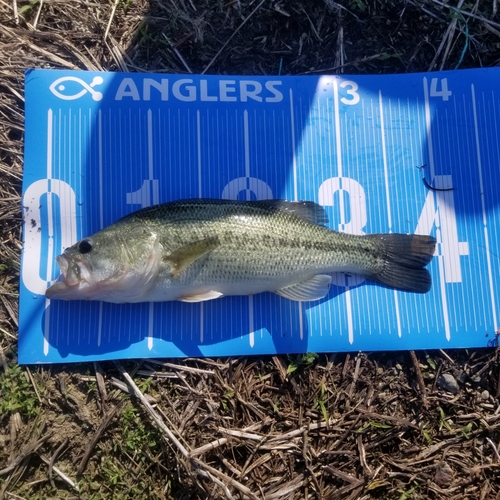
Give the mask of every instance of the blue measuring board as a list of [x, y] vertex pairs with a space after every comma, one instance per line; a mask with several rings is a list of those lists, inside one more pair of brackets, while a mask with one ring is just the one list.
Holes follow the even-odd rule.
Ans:
[[[242, 355], [255, 354], [492, 346], [497, 340], [500, 288], [500, 195], [500, 69], [479, 69], [421, 74], [363, 76], [255, 77], [101, 73], [31, 69], [26, 75], [26, 137], [23, 194], [24, 239], [20, 293], [19, 359], [20, 363], [71, 362], [120, 358]], [[384, 232], [431, 234], [438, 239], [436, 255], [429, 267], [434, 282], [431, 291], [424, 295], [399, 292], [372, 284], [357, 276], [336, 275], [329, 295], [322, 301], [297, 303], [272, 294], [224, 298], [202, 303], [113, 304], [81, 301], [49, 301], [43, 294], [60, 273], [54, 258], [70, 245], [140, 207], [178, 199], [197, 198], [312, 200], [326, 207], [330, 228], [356, 234]]]

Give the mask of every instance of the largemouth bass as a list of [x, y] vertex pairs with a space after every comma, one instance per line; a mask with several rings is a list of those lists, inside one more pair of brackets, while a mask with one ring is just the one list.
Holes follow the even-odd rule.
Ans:
[[437, 241], [431, 236], [396, 234], [353, 235], [334, 231], [324, 226], [326, 214], [322, 207], [312, 202], [290, 202], [279, 200], [255, 201], [236, 201], [204, 199], [192, 199], [172, 202], [141, 209], [124, 217], [113, 224], [67, 248], [57, 259], [61, 272], [59, 280], [45, 291], [49, 299], [79, 300], [98, 300], [116, 303], [178, 300], [188, 302], [204, 301], [228, 295], [250, 295], [268, 291], [296, 301], [319, 300], [327, 295], [332, 281], [331, 272], [356, 273], [387, 287], [410, 292], [425, 293], [431, 288], [431, 278], [425, 266], [431, 261]]

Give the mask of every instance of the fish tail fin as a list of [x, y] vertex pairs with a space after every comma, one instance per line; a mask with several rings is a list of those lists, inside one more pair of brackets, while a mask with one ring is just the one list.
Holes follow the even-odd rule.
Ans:
[[416, 293], [425, 293], [429, 291], [432, 283], [431, 277], [425, 266], [431, 261], [435, 251], [436, 239], [430, 236], [398, 234], [387, 234], [383, 235], [370, 235], [370, 237], [376, 238], [383, 248], [384, 264], [383, 269], [379, 272], [370, 276], [371, 280], [394, 289]]

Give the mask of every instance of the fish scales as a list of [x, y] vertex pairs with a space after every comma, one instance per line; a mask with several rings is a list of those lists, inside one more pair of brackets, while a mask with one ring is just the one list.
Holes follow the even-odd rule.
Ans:
[[[166, 254], [194, 240], [203, 240], [217, 235], [220, 246], [212, 251], [206, 260], [196, 265], [171, 282], [186, 283], [194, 279], [197, 284], [218, 280], [228, 282], [237, 279], [261, 279], [272, 280], [286, 275], [286, 282], [294, 283], [294, 274], [336, 268], [343, 271], [349, 261], [348, 267], [357, 266], [376, 271], [380, 264], [380, 247], [374, 241], [364, 240], [352, 235], [334, 232], [324, 227], [310, 223], [284, 211], [274, 211], [264, 207], [256, 207], [235, 203], [231, 205], [211, 204], [217, 209], [208, 214], [206, 205], [179, 204], [171, 211], [152, 209], [143, 215], [143, 221], [160, 234], [160, 241]], [[164, 279], [168, 280], [170, 266], [166, 266]], [[169, 236], [162, 237], [163, 232]]]
[[313, 202], [288, 202], [280, 200], [252, 201], [202, 200], [177, 201], [142, 209], [127, 216], [90, 237], [85, 238], [68, 249], [58, 259], [63, 277], [46, 292], [49, 298], [104, 300], [115, 302], [178, 300], [193, 302], [212, 299], [225, 295], [248, 295], [269, 290], [294, 300], [317, 300], [327, 295], [332, 273], [340, 271], [358, 273], [386, 286], [419, 293], [427, 292], [430, 287], [430, 275], [424, 267], [431, 261], [435, 246], [435, 239], [429, 236], [389, 234], [360, 236], [336, 232], [322, 225], [327, 219], [323, 208]]

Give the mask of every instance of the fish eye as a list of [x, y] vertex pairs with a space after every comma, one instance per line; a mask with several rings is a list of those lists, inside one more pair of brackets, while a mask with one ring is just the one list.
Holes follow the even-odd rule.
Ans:
[[88, 239], [83, 239], [78, 245], [78, 251], [83, 254], [89, 253], [92, 250], [93, 246], [92, 240]]

